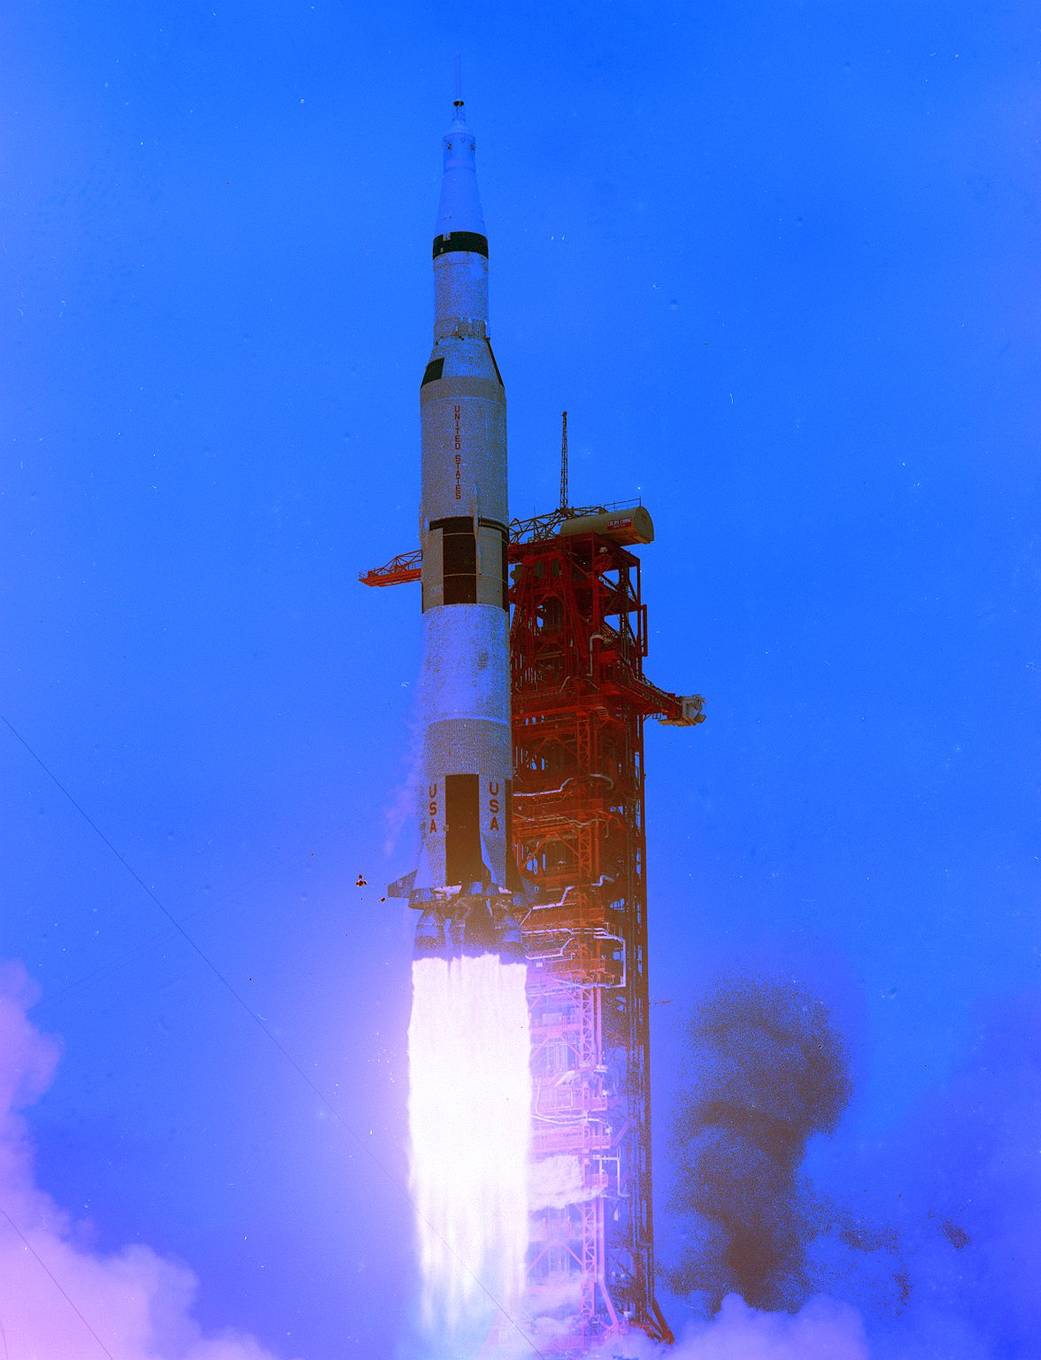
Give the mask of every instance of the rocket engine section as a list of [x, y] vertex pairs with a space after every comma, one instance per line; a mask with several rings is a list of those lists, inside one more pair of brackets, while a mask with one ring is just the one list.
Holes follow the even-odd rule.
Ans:
[[420, 859], [407, 896], [422, 913], [416, 936], [416, 954], [503, 952], [520, 956], [520, 930], [511, 912], [513, 885], [510, 814], [512, 766], [507, 555], [508, 530], [505, 391], [488, 336], [488, 245], [477, 188], [474, 137], [466, 125], [462, 101], [455, 101], [453, 122], [444, 138], [444, 168], [433, 252], [435, 304], [434, 347], [421, 382], [422, 472], [420, 518], [422, 553], [423, 668], [421, 691], [423, 738]]

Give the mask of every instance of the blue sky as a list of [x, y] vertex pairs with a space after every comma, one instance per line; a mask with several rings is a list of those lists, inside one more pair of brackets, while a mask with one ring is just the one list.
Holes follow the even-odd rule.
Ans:
[[[429, 249], [454, 51], [461, 49], [492, 253], [492, 332], [508, 392], [512, 507], [524, 515], [555, 501], [559, 410], [570, 409], [573, 493], [580, 502], [643, 495], [659, 537], [644, 553], [654, 680], [707, 696], [708, 723], [693, 732], [649, 728], [646, 754], [661, 1254], [677, 1251], [684, 1227], [669, 1211], [670, 1129], [692, 1005], [732, 972], [794, 980], [824, 1000], [850, 1046], [854, 1096], [837, 1132], [809, 1163], [836, 1195], [866, 1147], [896, 1149], [927, 1107], [964, 1088], [966, 1063], [1037, 981], [1038, 556], [1039, 31], [1024, 5], [541, 5], [456, 14], [420, 5], [109, 3], [44, 7], [21, 0], [4, 19], [0, 611], [0, 710], [343, 1113], [333, 1120], [9, 731], [0, 728], [0, 956], [22, 960], [42, 991], [33, 1019], [65, 1048], [54, 1082], [29, 1114], [41, 1186], [90, 1225], [98, 1251], [141, 1240], [198, 1272], [201, 1322], [245, 1327], [274, 1350], [319, 1360], [381, 1353], [414, 1289], [402, 1176], [409, 925], [377, 898], [411, 860], [398, 794], [409, 768], [420, 627], [414, 591], [365, 592], [355, 574], [416, 543], [419, 379], [430, 342]], [[954, 1189], [967, 1172], [956, 1147], [943, 1174]]]

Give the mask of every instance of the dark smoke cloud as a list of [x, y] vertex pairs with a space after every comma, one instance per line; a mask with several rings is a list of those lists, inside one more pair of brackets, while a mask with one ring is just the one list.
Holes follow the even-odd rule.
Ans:
[[[677, 1149], [682, 1159], [678, 1204], [691, 1218], [687, 1254], [669, 1280], [678, 1293], [697, 1294], [712, 1312], [729, 1291], [761, 1311], [749, 1316], [760, 1327], [775, 1326], [796, 1355], [817, 1353], [790, 1329], [819, 1316], [842, 1318], [851, 1327], [849, 1345], [828, 1341], [821, 1354], [846, 1357], [861, 1345], [851, 1319], [860, 1318], [871, 1360], [1031, 1360], [1041, 1355], [1041, 1293], [1036, 1284], [1041, 1265], [1041, 1001], [1036, 994], [996, 1002], [977, 1014], [965, 1058], [904, 1117], [870, 1136], [832, 1141], [826, 1158], [815, 1155], [814, 1188], [799, 1171], [809, 1137], [833, 1130], [850, 1093], [845, 1048], [822, 1006], [794, 988], [744, 982], [727, 986], [697, 1012], [692, 1020], [689, 1082], [677, 1124]], [[730, 1299], [697, 1342], [727, 1338], [738, 1306]]]
[[743, 981], [728, 984], [697, 1010], [690, 1025], [691, 1053], [689, 1084], [675, 1126], [680, 1170], [675, 1206], [694, 1215], [690, 1245], [679, 1267], [670, 1273], [670, 1285], [681, 1294], [700, 1293], [714, 1313], [727, 1294], [738, 1293], [752, 1308], [795, 1310], [812, 1292], [805, 1261], [808, 1244], [830, 1225], [833, 1213], [800, 1189], [798, 1171], [810, 1136], [833, 1130], [850, 1094], [846, 1050], [823, 1005], [791, 986]]

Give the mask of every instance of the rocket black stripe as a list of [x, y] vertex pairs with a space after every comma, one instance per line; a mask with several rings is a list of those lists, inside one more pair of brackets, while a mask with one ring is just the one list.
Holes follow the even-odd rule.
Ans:
[[431, 530], [441, 529], [453, 533], [472, 532], [473, 521], [471, 516], [453, 516], [432, 520], [429, 526]]
[[459, 604], [468, 605], [477, 604], [477, 585], [475, 573], [463, 574], [451, 574], [445, 573], [443, 583], [443, 602], [446, 606]]
[[466, 516], [453, 516], [432, 521], [430, 527], [431, 531], [441, 530], [442, 534], [442, 576], [443, 604], [448, 605], [477, 603], [477, 547], [472, 517]]
[[473, 522], [469, 518], [456, 519], [457, 527], [445, 528], [442, 533], [442, 556], [444, 601], [445, 605], [477, 603], [477, 542], [473, 532]]
[[464, 895], [470, 891], [471, 885], [484, 882], [487, 876], [482, 860], [480, 837], [479, 792], [479, 775], [463, 773], [445, 775], [445, 822], [446, 876], [449, 883], [461, 884]]
[[477, 253], [487, 258], [489, 253], [487, 239], [484, 235], [472, 232], [460, 231], [439, 235], [433, 239], [432, 254], [435, 259], [442, 254], [459, 251]]
[[442, 377], [444, 365], [444, 357], [439, 357], [430, 361], [426, 367], [421, 384], [421, 388], [431, 382], [438, 380]]
[[489, 339], [485, 336], [485, 341], [500, 387], [504, 387], [504, 383]]

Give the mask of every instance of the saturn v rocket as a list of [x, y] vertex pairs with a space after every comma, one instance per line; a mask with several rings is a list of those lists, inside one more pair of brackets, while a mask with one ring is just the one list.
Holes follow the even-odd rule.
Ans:
[[507, 555], [508, 531], [505, 391], [488, 334], [488, 245], [477, 186], [474, 136], [466, 125], [463, 100], [455, 100], [452, 123], [443, 139], [443, 177], [432, 252], [434, 280], [434, 345], [420, 388], [422, 459], [420, 517], [422, 564], [423, 667], [421, 685], [420, 853], [415, 873], [402, 882], [402, 892], [421, 913], [416, 932], [416, 955], [496, 952], [509, 957], [521, 957], [521, 933], [514, 911], [510, 810], [512, 768]]

